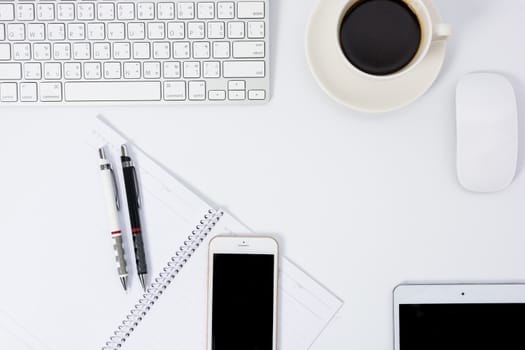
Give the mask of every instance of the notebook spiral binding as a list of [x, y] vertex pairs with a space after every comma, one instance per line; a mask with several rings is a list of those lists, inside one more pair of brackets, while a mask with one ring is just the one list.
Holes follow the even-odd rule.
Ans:
[[213, 228], [224, 214], [224, 211], [210, 209], [204, 217], [187, 238], [179, 249], [147, 289], [144, 295], [128, 314], [113, 334], [102, 348], [102, 350], [116, 350], [121, 348], [122, 346], [159, 298], [167, 288], [169, 284], [173, 281], [195, 251], [211, 232]]

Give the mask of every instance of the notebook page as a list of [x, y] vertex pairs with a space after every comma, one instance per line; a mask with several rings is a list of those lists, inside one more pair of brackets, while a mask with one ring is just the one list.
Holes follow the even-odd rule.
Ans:
[[289, 260], [285, 258], [281, 260], [280, 273], [280, 287], [279, 291], [280, 305], [280, 328], [279, 349], [306, 349], [310, 347], [328, 325], [337, 312], [343, 305], [342, 301], [296, 266]]
[[[130, 349], [164, 349], [175, 346], [179, 349], [204, 349], [206, 344], [207, 271], [207, 243], [198, 250], [150, 312], [127, 342], [126, 347]], [[342, 305], [342, 301], [292, 263], [286, 258], [282, 258], [280, 262], [278, 319], [279, 349], [303, 350], [311, 346]], [[176, 210], [183, 204], [184, 209], [193, 208], [199, 212], [210, 207], [203, 200], [184, 186], [165, 169], [134, 147], [134, 155], [142, 177], [147, 176], [155, 186], [147, 189], [166, 206], [173, 210], [172, 215], [177, 215]], [[221, 234], [250, 233], [247, 227], [226, 212], [214, 231], [213, 235]], [[125, 143], [126, 139], [100, 118], [100, 124], [95, 125], [94, 133], [104, 136], [109, 146], [113, 147]], [[171, 218], [165, 217], [163, 221], [168, 226]], [[184, 193], [184, 203], [177, 203], [181, 201], [180, 193]], [[166, 262], [172, 254], [164, 257]]]

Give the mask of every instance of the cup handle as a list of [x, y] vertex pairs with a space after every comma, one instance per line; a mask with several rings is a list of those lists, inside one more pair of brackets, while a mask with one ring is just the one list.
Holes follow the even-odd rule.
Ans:
[[442, 23], [440, 24], [435, 25], [432, 39], [433, 41], [444, 40], [448, 38], [452, 33], [452, 26], [449, 24]]

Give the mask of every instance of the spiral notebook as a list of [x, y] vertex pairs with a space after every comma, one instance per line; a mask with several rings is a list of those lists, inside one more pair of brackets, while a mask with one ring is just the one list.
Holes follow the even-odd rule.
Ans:
[[[161, 269], [155, 281], [144, 296], [142, 296], [109, 337], [105, 349], [118, 349], [125, 344], [124, 349], [204, 349], [206, 336], [207, 250], [207, 236], [213, 234], [250, 233], [249, 229], [223, 210], [207, 209], [207, 213], [193, 232], [185, 240], [177, 253], [168, 260]], [[278, 332], [279, 336], [279, 348], [289, 350], [301, 350], [309, 348], [334, 316], [342, 305], [342, 301], [302, 271], [286, 258], [282, 258], [280, 265], [279, 306]], [[211, 206], [202, 199], [179, 182], [172, 174], [135, 147], [135, 157], [141, 180], [148, 184], [146, 191], [168, 206], [174, 205], [184, 196], [183, 206], [201, 213]], [[91, 134], [110, 147], [118, 148], [119, 144], [129, 142], [126, 138], [113, 128], [102, 118], [98, 118]], [[185, 196], [176, 194], [185, 191]], [[197, 247], [204, 244], [204, 248]]]

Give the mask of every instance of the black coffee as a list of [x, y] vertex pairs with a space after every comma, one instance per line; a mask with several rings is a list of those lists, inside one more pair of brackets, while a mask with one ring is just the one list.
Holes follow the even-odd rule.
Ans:
[[357, 68], [367, 73], [375, 75], [387, 75], [397, 72], [410, 63], [416, 54], [420, 44], [422, 31], [417, 17], [407, 4], [400, 0], [361, 0], [349, 9], [343, 18], [340, 30], [340, 41], [342, 49], [347, 59]]

